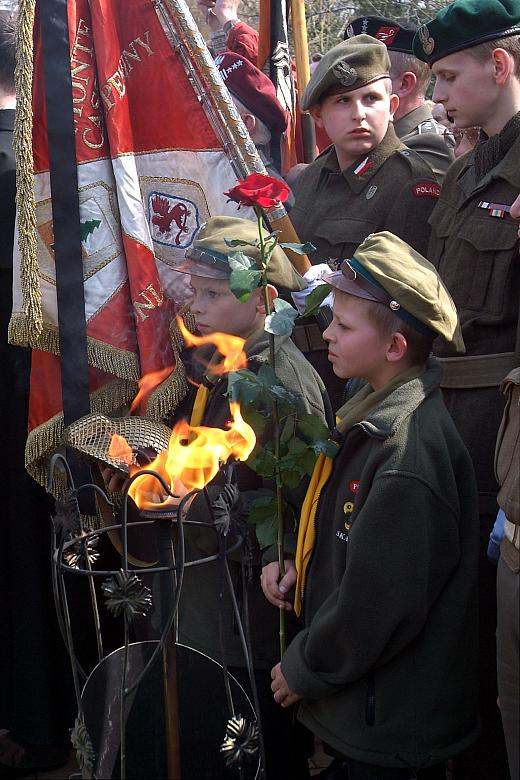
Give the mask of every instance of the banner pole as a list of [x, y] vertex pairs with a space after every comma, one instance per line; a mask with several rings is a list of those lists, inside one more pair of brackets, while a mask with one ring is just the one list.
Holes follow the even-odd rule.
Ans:
[[[152, 0], [166, 36], [172, 46], [179, 55], [199, 97], [209, 120], [239, 178], [244, 178], [254, 172], [266, 174], [266, 169], [225, 85], [185, 0]], [[299, 242], [296, 232], [282, 203], [264, 212], [271, 229], [279, 231], [282, 242]], [[285, 250], [294, 267], [302, 274], [312, 266], [307, 256]]]
[[[290, 0], [291, 6], [293, 37], [296, 65], [298, 92], [302, 94], [310, 79], [309, 54], [304, 0]], [[304, 162], [309, 163], [315, 160], [316, 144], [314, 123], [309, 113], [302, 111], [301, 116], [304, 158]]]

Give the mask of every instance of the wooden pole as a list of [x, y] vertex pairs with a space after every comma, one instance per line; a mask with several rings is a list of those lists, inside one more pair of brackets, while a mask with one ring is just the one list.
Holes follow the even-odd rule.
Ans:
[[[297, 76], [298, 94], [302, 94], [310, 79], [309, 55], [304, 0], [290, 0], [291, 4], [292, 26]], [[310, 114], [302, 112], [301, 119], [304, 154], [304, 162], [311, 163], [315, 158], [316, 145], [314, 124]]]

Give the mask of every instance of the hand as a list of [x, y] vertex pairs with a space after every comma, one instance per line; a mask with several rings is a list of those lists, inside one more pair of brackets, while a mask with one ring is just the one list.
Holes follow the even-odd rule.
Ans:
[[241, 0], [197, 0], [197, 5], [199, 10], [204, 13], [206, 22], [212, 31], [215, 31], [223, 28], [224, 24], [229, 21], [238, 19], [237, 10]]
[[100, 468], [101, 475], [106, 488], [110, 493], [123, 492], [127, 479], [121, 472], [109, 466]]
[[280, 580], [280, 571], [278, 562], [273, 562], [263, 567], [261, 578], [261, 585], [265, 596], [270, 603], [279, 608], [289, 611], [292, 609], [291, 603], [285, 600], [285, 594], [295, 585], [297, 577], [296, 568], [293, 559], [288, 559], [284, 561], [285, 569], [285, 576]]
[[273, 681], [271, 685], [275, 701], [284, 708], [290, 706], [301, 699], [303, 697], [291, 691], [281, 670], [281, 665], [279, 662], [271, 671], [271, 677]]

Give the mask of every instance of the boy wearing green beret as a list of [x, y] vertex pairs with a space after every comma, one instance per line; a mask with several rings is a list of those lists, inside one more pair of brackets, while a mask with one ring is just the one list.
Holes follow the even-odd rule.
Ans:
[[456, 301], [467, 351], [465, 357], [455, 358], [447, 345], [437, 343], [435, 351], [443, 363], [444, 374], [442, 382], [446, 404], [472, 457], [478, 484], [482, 537], [480, 567], [481, 711], [483, 726], [480, 747], [465, 758], [465, 769], [460, 768], [459, 776], [472, 779], [507, 775], [495, 676], [495, 572], [485, 557], [487, 542], [497, 510], [497, 485], [493, 463], [494, 447], [505, 401], [498, 388], [507, 374], [520, 363], [519, 301], [520, 279], [517, 228], [510, 210], [520, 188], [520, 5], [517, 0], [455, 0], [419, 30], [414, 40], [415, 55], [429, 63], [436, 78], [433, 100], [443, 105], [457, 128], [481, 127], [480, 139], [473, 150], [456, 161], [445, 178], [439, 202], [431, 217], [432, 235], [427, 253]]
[[[261, 288], [256, 289], [245, 303], [240, 303], [229, 289], [230, 267], [227, 255], [232, 252], [225, 239], [254, 241], [259, 237], [256, 223], [236, 217], [212, 217], [199, 231], [191, 248], [186, 251], [186, 261], [177, 269], [189, 274], [194, 296], [190, 306], [198, 331], [204, 336], [219, 331], [244, 338], [249, 370], [256, 373], [269, 359], [268, 335], [264, 329], [265, 311]], [[259, 695], [267, 765], [267, 780], [288, 777], [308, 777], [307, 757], [298, 728], [294, 728], [292, 713], [282, 713], [273, 703], [270, 688], [270, 669], [279, 657], [278, 614], [264, 599], [260, 586], [261, 552], [253, 534], [253, 561], [251, 582], [246, 585], [252, 642], [253, 662]], [[219, 606], [218, 594], [221, 589], [222, 567], [219, 561], [185, 569], [179, 613], [179, 640], [220, 661], [219, 610], [222, 618], [225, 660], [231, 671], [247, 686], [244, 655], [230, 597], [224, 588], [224, 602]], [[323, 382], [289, 337], [276, 336], [275, 341], [275, 369], [285, 388], [298, 396], [298, 415], [312, 413], [325, 420], [326, 393]], [[224, 428], [230, 417], [227, 376], [212, 374], [211, 357], [208, 367], [200, 379], [202, 391], [193, 388], [186, 402], [175, 413], [175, 417], [185, 416], [195, 424]], [[272, 299], [277, 295], [277, 287], [289, 290], [299, 289], [305, 284], [280, 247], [276, 247], [268, 267], [269, 294]], [[245, 464], [237, 463], [236, 474], [242, 499], [250, 501], [259, 495], [265, 495], [269, 486]], [[187, 561], [215, 553], [215, 535], [189, 529], [187, 533]], [[242, 597], [242, 567], [236, 557], [227, 561], [243, 619], [245, 606]], [[205, 500], [195, 500], [188, 513], [187, 520], [210, 521]], [[207, 488], [211, 497], [216, 498], [222, 489], [218, 476]], [[247, 254], [259, 261], [259, 250], [248, 245]], [[285, 499], [291, 503], [299, 500], [295, 493]], [[247, 422], [249, 408], [241, 410]], [[300, 506], [295, 504], [294, 511], [298, 517]]]
[[458, 351], [464, 351], [455, 305], [432, 265], [403, 241], [386, 231], [369, 236], [339, 270], [325, 278], [333, 289], [333, 321], [324, 333], [331, 363], [337, 377], [363, 377], [369, 383], [339, 410], [334, 438], [339, 448], [333, 460], [320, 456], [303, 505], [295, 563], [287, 562], [287, 574], [280, 583], [272, 563], [263, 569], [263, 589], [271, 603], [290, 609], [283, 595], [297, 578], [295, 608], [303, 614], [304, 627], [290, 644], [280, 663], [272, 670], [274, 698], [284, 707], [300, 700], [298, 718], [331, 748], [336, 757], [333, 777], [355, 780], [445, 780], [444, 762], [473, 742], [478, 732], [477, 572], [478, 524], [477, 496], [471, 460], [442, 401], [439, 364], [429, 356], [434, 338], [439, 337]]

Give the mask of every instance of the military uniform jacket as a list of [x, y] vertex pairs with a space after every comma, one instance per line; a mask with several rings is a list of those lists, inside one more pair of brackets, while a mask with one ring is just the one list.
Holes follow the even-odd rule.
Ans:
[[[186, 568], [179, 610], [179, 640], [220, 662], [221, 656], [219, 637], [219, 608], [222, 619], [226, 663], [232, 666], [245, 667], [245, 662], [228, 587], [223, 588], [223, 602], [219, 603], [218, 595], [222, 586], [223, 569], [220, 561]], [[257, 543], [253, 550], [253, 573], [251, 582], [246, 587], [249, 609], [254, 668], [270, 669], [279, 659], [278, 610], [268, 603], [261, 590], [260, 579], [262, 562]], [[285, 387], [299, 396], [299, 414], [312, 413], [324, 418], [324, 385], [320, 378], [289, 337], [276, 337], [276, 370]], [[202, 421], [203, 426], [223, 427], [230, 418], [227, 377], [221, 377], [211, 390]], [[186, 556], [188, 561], [217, 553], [216, 536], [211, 530], [191, 527], [186, 530], [187, 541]], [[238, 463], [236, 467], [237, 484], [242, 495], [249, 500], [265, 494], [273, 485], [266, 485], [260, 477], [245, 464]], [[266, 332], [262, 331], [246, 343], [249, 369], [255, 372], [268, 361], [268, 341]], [[241, 553], [237, 552], [228, 559], [231, 577], [242, 619], [245, 615], [244, 586], [240, 561]], [[194, 501], [187, 520], [211, 522], [204, 500]], [[208, 488], [211, 499], [216, 498], [221, 489], [218, 475]], [[286, 624], [289, 635], [295, 631], [295, 617], [290, 615]], [[300, 503], [294, 503], [294, 513], [298, 518]], [[298, 499], [303, 500], [306, 484]], [[295, 502], [296, 496], [291, 495], [290, 500]]]
[[370, 233], [387, 230], [400, 237], [425, 256], [430, 232], [428, 220], [438, 197], [440, 189], [429, 166], [415, 153], [400, 143], [391, 125], [380, 145], [365, 158], [361, 158], [344, 171], [340, 171], [334, 145], [324, 152], [302, 172], [295, 185], [295, 204], [291, 212], [291, 219], [301, 241], [311, 241], [316, 248], [309, 258], [313, 264], [351, 257], [355, 250]]
[[[445, 389], [445, 401], [473, 458], [481, 500], [481, 512], [487, 514], [496, 513], [496, 495], [498, 488], [494, 474], [493, 455], [504, 404], [499, 386], [506, 373], [519, 363], [520, 345], [518, 336], [520, 295], [520, 274], [518, 226], [508, 213], [494, 217], [489, 203], [511, 205], [520, 190], [520, 136], [502, 160], [477, 183], [472, 151], [455, 161], [444, 181], [440, 199], [430, 218], [432, 233], [427, 256], [437, 268], [457, 306], [467, 353], [462, 361], [481, 355], [515, 352], [510, 368], [486, 382], [475, 380], [475, 388]], [[439, 356], [450, 357], [449, 349], [438, 340], [434, 350]]]
[[447, 129], [434, 120], [428, 105], [424, 104], [402, 117], [394, 123], [395, 132], [402, 143], [419, 154], [431, 168], [438, 181], [441, 182], [454, 159], [453, 148], [446, 143], [444, 135]]
[[302, 611], [305, 627], [287, 648], [281, 667], [291, 690], [304, 696], [298, 716], [317, 736], [342, 754], [367, 763], [399, 768], [428, 766], [440, 762], [470, 745], [477, 734], [478, 682], [478, 648], [477, 581], [478, 525], [476, 490], [471, 461], [444, 406], [439, 388], [440, 368], [434, 359], [420, 376], [397, 387], [361, 421], [345, 432], [330, 476], [320, 496], [316, 516], [316, 537], [308, 571]]

